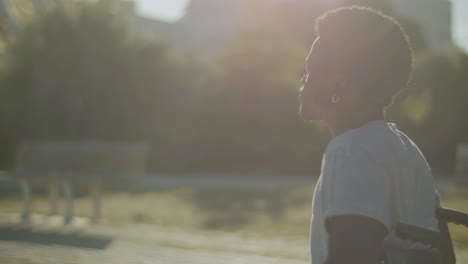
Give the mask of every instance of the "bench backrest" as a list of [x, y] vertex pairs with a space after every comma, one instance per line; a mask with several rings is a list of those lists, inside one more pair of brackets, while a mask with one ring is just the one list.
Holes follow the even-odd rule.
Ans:
[[149, 150], [148, 144], [142, 143], [122, 143], [67, 141], [26, 141], [21, 143], [17, 151], [14, 172], [14, 176], [25, 177], [34, 180], [45, 180], [51, 177], [60, 177], [78, 181], [94, 179], [98, 178], [104, 180], [128, 180], [143, 175], [146, 171], [146, 167]]

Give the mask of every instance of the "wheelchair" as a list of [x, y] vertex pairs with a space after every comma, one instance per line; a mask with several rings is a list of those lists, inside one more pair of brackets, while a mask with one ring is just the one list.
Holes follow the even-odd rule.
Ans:
[[[444, 259], [444, 255], [441, 251], [441, 240], [442, 238], [439, 230], [431, 229], [402, 223], [398, 223], [396, 227], [396, 235], [403, 240], [409, 240], [415, 242], [419, 242], [429, 247], [418, 249], [386, 249], [383, 263], [388, 264], [453, 264], [455, 259]], [[446, 223], [452, 223], [466, 227], [468, 227], [468, 213], [440, 207], [436, 209], [436, 215], [439, 222]], [[392, 250], [397, 250], [400, 252], [392, 252]]]

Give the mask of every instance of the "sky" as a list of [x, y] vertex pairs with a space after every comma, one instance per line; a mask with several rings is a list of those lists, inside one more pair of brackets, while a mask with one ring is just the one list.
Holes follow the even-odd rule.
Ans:
[[140, 13], [146, 16], [155, 17], [159, 18], [166, 21], [175, 21], [183, 15], [184, 8], [188, 2], [188, 0], [137, 0], [137, 8]]
[[463, 47], [465, 51], [468, 51], [468, 0], [452, 0], [453, 3], [454, 17], [453, 19], [454, 23], [453, 31], [454, 29], [454, 41], [458, 44]]
[[[161, 19], [167, 21], [175, 21], [183, 15], [184, 9], [189, 0], [136, 0], [138, 10], [142, 15]], [[465, 51], [468, 51], [468, 0], [452, 0], [453, 4], [453, 28], [454, 40], [457, 44], [465, 49]]]

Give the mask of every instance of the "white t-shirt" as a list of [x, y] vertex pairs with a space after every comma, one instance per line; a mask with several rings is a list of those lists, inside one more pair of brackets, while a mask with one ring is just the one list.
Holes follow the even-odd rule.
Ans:
[[383, 120], [374, 120], [358, 128], [349, 130], [332, 139], [329, 143], [323, 156], [320, 176], [315, 191], [312, 204], [311, 235], [310, 240], [311, 258], [312, 264], [324, 264], [328, 255], [328, 234], [325, 227], [326, 218], [339, 215], [361, 215], [370, 217], [384, 224], [390, 232], [385, 241], [385, 246], [391, 245], [406, 248], [421, 247], [421, 244], [400, 240], [394, 234], [395, 227], [397, 222], [437, 229], [437, 220], [435, 214], [435, 209], [438, 195], [434, 185], [431, 170], [420, 150], [406, 135], [399, 131], [393, 123], [388, 123]]

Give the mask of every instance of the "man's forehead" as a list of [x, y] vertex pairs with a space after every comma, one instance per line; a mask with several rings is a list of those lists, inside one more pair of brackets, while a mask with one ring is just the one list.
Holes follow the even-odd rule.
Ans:
[[318, 36], [314, 41], [308, 54], [306, 58], [306, 70], [308, 70], [308, 65], [310, 65], [312, 60], [313, 60], [313, 57], [316, 57], [318, 47], [320, 42], [320, 38]]
[[316, 51], [316, 50], [319, 45], [320, 39], [318, 36], [314, 41], [312, 45], [308, 55], [306, 59], [307, 63], [311, 57], [312, 56], [314, 51]]

